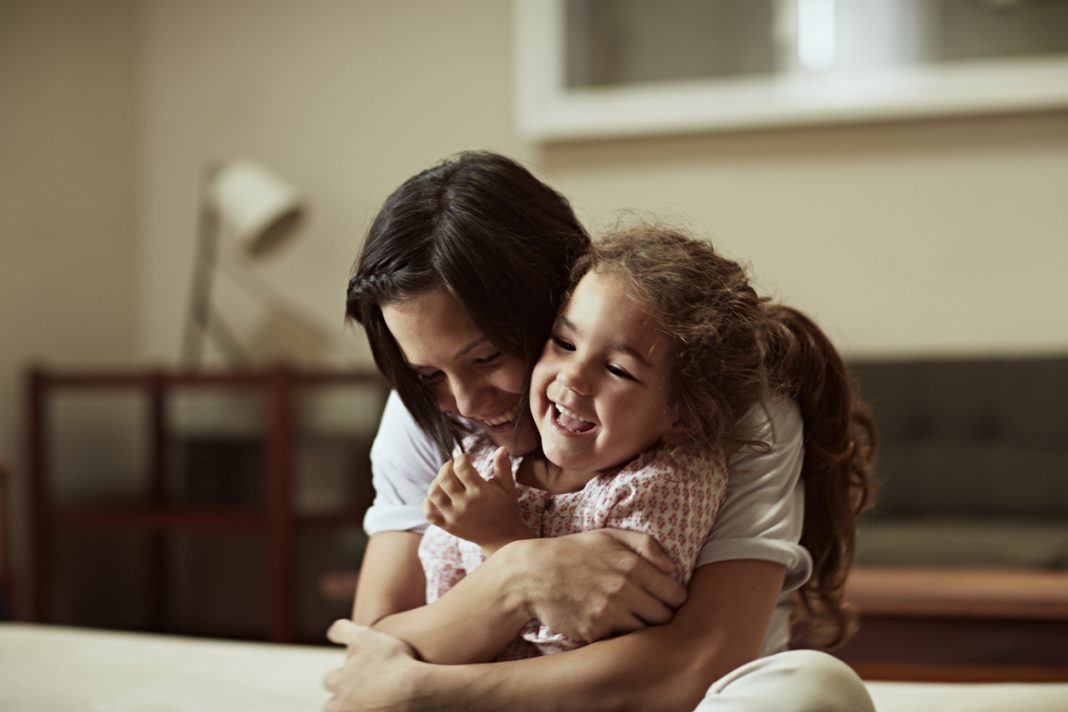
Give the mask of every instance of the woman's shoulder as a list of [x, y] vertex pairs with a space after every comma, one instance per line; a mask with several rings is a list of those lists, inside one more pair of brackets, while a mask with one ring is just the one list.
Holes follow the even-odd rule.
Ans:
[[797, 439], [802, 431], [803, 423], [799, 407], [796, 401], [783, 395], [771, 393], [766, 395], [744, 414], [741, 420], [744, 436], [748, 439], [772, 448], [783, 443]]

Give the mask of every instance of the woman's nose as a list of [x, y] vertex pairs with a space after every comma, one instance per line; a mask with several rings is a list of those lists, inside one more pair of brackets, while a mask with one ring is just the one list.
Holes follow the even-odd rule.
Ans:
[[453, 389], [452, 395], [455, 402], [456, 411], [461, 415], [469, 417], [477, 417], [487, 415], [481, 411], [490, 401], [489, 395], [491, 390], [487, 385], [477, 380], [457, 383]]

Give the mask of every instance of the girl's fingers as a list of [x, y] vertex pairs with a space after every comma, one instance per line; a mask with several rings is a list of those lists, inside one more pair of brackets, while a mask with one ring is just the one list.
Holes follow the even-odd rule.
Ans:
[[427, 495], [427, 501], [439, 509], [446, 508], [451, 505], [451, 500], [447, 493], [438, 485], [440, 484], [436, 482], [431, 485]]
[[433, 483], [442, 490], [450, 497], [454, 497], [463, 494], [465, 487], [456, 475], [453, 462], [448, 462], [443, 465]]
[[477, 489], [483, 486], [485, 481], [475, 467], [471, 463], [468, 454], [460, 454], [453, 462], [453, 466], [452, 470], [461, 485], [466, 489]]
[[422, 509], [424, 517], [429, 523], [440, 526], [445, 522], [444, 516], [438, 508], [431, 502], [429, 498], [424, 498]]
[[507, 492], [514, 493], [516, 489], [514, 478], [512, 471], [510, 453], [506, 447], [502, 446], [497, 449], [494, 455], [493, 463], [494, 471], [494, 479], [499, 482], [502, 488]]

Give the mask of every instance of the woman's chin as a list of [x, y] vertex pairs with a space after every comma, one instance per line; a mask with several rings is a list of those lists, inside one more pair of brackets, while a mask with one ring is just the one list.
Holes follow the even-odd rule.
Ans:
[[524, 455], [532, 451], [537, 447], [539, 440], [537, 432], [530, 423], [525, 423], [518, 428], [510, 427], [506, 429], [484, 429], [483, 432], [498, 446], [506, 447], [512, 455]]

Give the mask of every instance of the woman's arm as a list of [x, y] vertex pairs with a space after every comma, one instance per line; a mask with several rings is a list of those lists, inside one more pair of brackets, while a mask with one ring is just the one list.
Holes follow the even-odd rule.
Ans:
[[[411, 646], [419, 659], [447, 664], [490, 661], [532, 617], [576, 639], [591, 640], [667, 622], [686, 596], [686, 590], [667, 574], [675, 566], [650, 537], [639, 533], [614, 530], [599, 530], [565, 537], [517, 542], [507, 545], [432, 604], [412, 606], [414, 596], [390, 584], [405, 581], [416, 591], [421, 605], [424, 582], [416, 553], [417, 541], [406, 554], [404, 545], [370, 547], [361, 573], [355, 608], [357, 621], [396, 636]], [[363, 604], [359, 598], [366, 595], [372, 603]]]
[[762, 561], [734, 560], [699, 567], [691, 582], [689, 598], [670, 622], [552, 656], [488, 665], [432, 665], [414, 661], [397, 640], [340, 621], [331, 630], [331, 640], [349, 645], [346, 665], [327, 675], [326, 685], [335, 695], [325, 708], [330, 712], [359, 711], [373, 708], [388, 710], [493, 710], [521, 708], [525, 710], [692, 710], [714, 680], [757, 656], [783, 582], [784, 566]]
[[421, 534], [409, 532], [381, 532], [371, 536], [364, 553], [359, 575], [353, 607], [352, 620], [357, 624], [371, 626], [390, 614], [420, 606], [425, 602], [425, 581], [418, 557], [418, 550]]
[[421, 503], [442, 462], [433, 444], [417, 425], [395, 394], [390, 395], [371, 454], [376, 498], [364, 522], [371, 537], [362, 566], [353, 610], [354, 620], [390, 631], [412, 644], [425, 659], [455, 662], [491, 660], [529, 618], [536, 618], [573, 637], [591, 641], [651, 623], [664, 623], [685, 597], [685, 589], [661, 571], [672, 571], [672, 564], [651, 538], [636, 534], [599, 532], [551, 540], [535, 540], [508, 545], [431, 606], [424, 606], [426, 585], [418, 555], [421, 528], [427, 524], [421, 512]]

